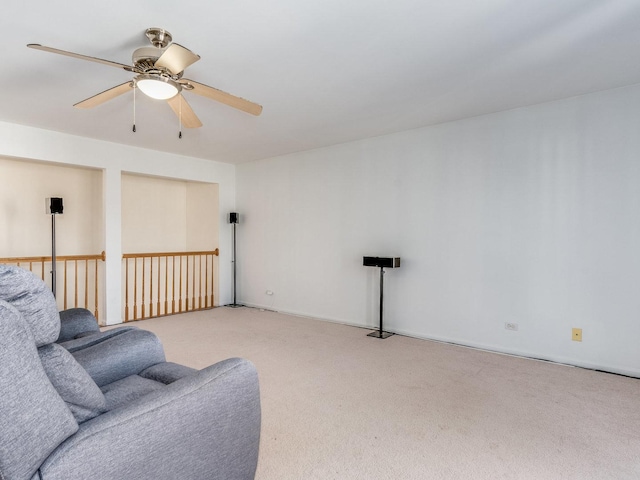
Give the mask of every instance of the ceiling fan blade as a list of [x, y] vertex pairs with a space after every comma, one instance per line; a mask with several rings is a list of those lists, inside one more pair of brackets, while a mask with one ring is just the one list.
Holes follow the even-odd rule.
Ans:
[[102, 92], [80, 102], [75, 104], [74, 107], [81, 108], [92, 108], [112, 99], [127, 92], [133, 88], [131, 80], [127, 82]]
[[43, 46], [39, 44], [28, 44], [27, 47], [35, 49], [58, 54], [80, 59], [94, 62], [123, 69], [130, 72], [134, 72], [134, 68], [132, 66], [98, 58], [75, 53], [50, 47]]
[[190, 106], [181, 94], [179, 94], [167, 100], [168, 103], [176, 115], [181, 119], [181, 123], [187, 128], [197, 128], [202, 126], [202, 123]]
[[[190, 91], [194, 93], [217, 101], [232, 107], [257, 116], [261, 114], [263, 108], [262, 106], [212, 87], [188, 79], [184, 79], [180, 82], [183, 86], [186, 84], [185, 90]], [[191, 90], [188, 86], [194, 87]]]
[[155, 67], [163, 67], [169, 70], [172, 74], [176, 75], [186, 69], [190, 65], [194, 63], [200, 59], [200, 56], [194, 53], [188, 49], [176, 43], [172, 43], [158, 59], [155, 63]]

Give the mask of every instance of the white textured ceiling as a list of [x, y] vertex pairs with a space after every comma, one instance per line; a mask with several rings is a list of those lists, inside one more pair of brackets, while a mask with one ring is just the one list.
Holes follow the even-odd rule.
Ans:
[[[140, 147], [226, 162], [237, 163], [320, 147], [607, 89], [640, 83], [640, 0], [224, 0], [140, 1], [34, 0], [4, 2], [0, 16], [2, 31], [2, 70], [0, 74], [0, 120]], [[129, 64], [132, 50], [149, 44], [143, 32], [149, 27], [166, 28], [176, 42], [201, 55], [201, 60], [188, 68], [185, 76], [264, 105], [263, 114], [257, 118], [189, 92], [184, 94], [205, 126], [183, 132], [183, 139], [177, 139], [178, 121], [168, 105], [137, 95], [137, 133], [132, 133], [133, 94], [129, 93], [91, 110], [74, 109], [72, 104], [126, 81], [131, 75], [120, 69], [26, 48], [30, 42]]]

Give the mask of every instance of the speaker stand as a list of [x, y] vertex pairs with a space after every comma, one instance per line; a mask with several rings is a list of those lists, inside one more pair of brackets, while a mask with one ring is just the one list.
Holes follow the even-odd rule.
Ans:
[[379, 330], [372, 332], [367, 335], [368, 336], [381, 339], [385, 339], [395, 334], [391, 332], [385, 332], [383, 329], [383, 302], [384, 280], [384, 273], [385, 275], [384, 267], [380, 267], [380, 289], [379, 312]]
[[236, 303], [236, 227], [237, 223], [233, 223], [233, 261], [232, 259], [233, 267], [233, 304], [226, 305], [229, 307], [236, 308], [245, 306]]
[[56, 265], [57, 261], [56, 256], [56, 238], [55, 223], [55, 219], [56, 215], [51, 213], [52, 225], [52, 267], [51, 274], [52, 292], [55, 299], [57, 290], [56, 283], [57, 273], [56, 270]]

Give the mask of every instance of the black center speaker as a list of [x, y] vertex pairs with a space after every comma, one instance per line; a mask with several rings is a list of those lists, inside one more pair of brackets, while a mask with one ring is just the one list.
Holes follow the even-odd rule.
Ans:
[[363, 256], [363, 266], [369, 266], [387, 268], [400, 268], [400, 257], [381, 257]]
[[239, 214], [236, 212], [231, 212], [229, 215], [229, 223], [234, 224], [238, 224], [239, 222]]

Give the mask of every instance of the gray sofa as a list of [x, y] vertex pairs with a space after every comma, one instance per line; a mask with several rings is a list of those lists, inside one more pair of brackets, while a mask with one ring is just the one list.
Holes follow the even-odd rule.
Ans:
[[166, 361], [161, 344], [155, 335], [138, 328], [122, 328], [116, 335], [76, 332], [70, 338], [60, 337], [60, 317], [52, 294], [41, 280], [26, 270], [0, 265], [0, 480], [143, 479], [215, 479], [226, 480], [254, 478], [257, 463], [260, 432], [260, 404], [257, 374], [253, 364], [243, 359], [228, 359], [200, 371]]

